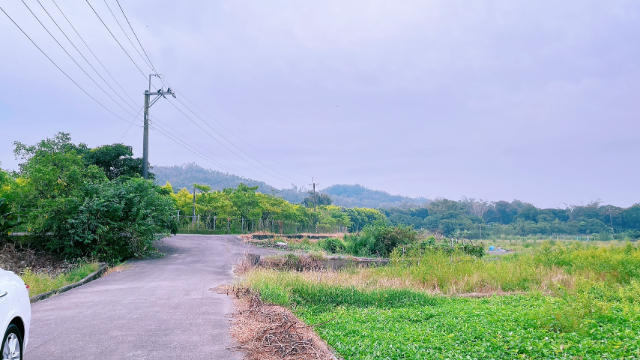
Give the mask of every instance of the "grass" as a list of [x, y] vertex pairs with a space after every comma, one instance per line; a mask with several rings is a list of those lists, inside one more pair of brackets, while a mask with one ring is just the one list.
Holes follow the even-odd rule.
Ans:
[[[401, 257], [396, 253], [390, 266], [381, 268], [353, 269], [337, 272], [284, 272], [260, 269], [245, 274], [244, 284], [259, 292], [264, 301], [289, 307], [307, 324], [325, 323], [315, 328], [316, 332], [345, 359], [442, 359], [539, 358], [614, 359], [640, 357], [640, 250], [633, 244], [598, 246], [567, 242], [557, 243], [544, 242], [524, 253], [507, 256], [495, 261], [480, 260], [461, 254], [450, 256], [434, 253], [408, 253]], [[518, 294], [477, 299], [457, 296], [469, 292], [510, 292]]]
[[48, 274], [31, 272], [29, 269], [25, 270], [21, 276], [22, 280], [30, 286], [30, 296], [34, 296], [63, 287], [81, 280], [92, 273], [98, 270], [100, 264], [96, 263], [89, 263], [87, 264], [82, 264], [68, 272], [54, 276]]

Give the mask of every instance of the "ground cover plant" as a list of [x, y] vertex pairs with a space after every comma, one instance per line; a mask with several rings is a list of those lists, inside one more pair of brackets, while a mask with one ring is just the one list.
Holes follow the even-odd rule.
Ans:
[[29, 285], [30, 289], [29, 290], [30, 296], [35, 296], [39, 294], [54, 290], [79, 281], [96, 271], [97, 271], [100, 265], [97, 263], [87, 263], [85, 264], [81, 264], [66, 272], [53, 275], [46, 273], [42, 273], [34, 272], [28, 269], [24, 270], [20, 276], [25, 283]]
[[[502, 257], [498, 260], [481, 259], [460, 252], [450, 255], [439, 252], [393, 252], [391, 266], [378, 268], [299, 272], [258, 269], [246, 274], [243, 283], [259, 293], [264, 301], [288, 307], [307, 324], [326, 323], [315, 331], [345, 359], [500, 358], [636, 358], [640, 356], [640, 249], [631, 243], [602, 246], [571, 242], [544, 242], [526, 252]], [[493, 293], [512, 294], [507, 296], [481, 297]]]

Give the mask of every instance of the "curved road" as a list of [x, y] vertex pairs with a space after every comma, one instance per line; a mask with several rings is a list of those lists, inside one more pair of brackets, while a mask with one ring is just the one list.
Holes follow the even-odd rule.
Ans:
[[33, 304], [30, 341], [24, 360], [56, 359], [241, 359], [244, 354], [228, 349], [234, 345], [229, 331], [230, 319], [228, 314], [233, 311], [231, 299], [225, 295], [216, 294], [208, 290], [222, 284], [232, 284], [231, 266], [246, 252], [264, 254], [272, 251], [246, 245], [236, 236], [178, 235], [162, 240], [158, 247], [164, 253], [164, 257], [133, 262], [131, 269], [118, 273], [113, 273], [70, 291]]

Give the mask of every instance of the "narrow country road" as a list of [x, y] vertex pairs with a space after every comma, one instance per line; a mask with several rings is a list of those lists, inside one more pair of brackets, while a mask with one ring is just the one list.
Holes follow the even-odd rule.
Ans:
[[136, 261], [129, 270], [109, 275], [70, 291], [33, 304], [30, 341], [24, 360], [70, 359], [241, 359], [244, 354], [228, 349], [234, 344], [229, 332], [230, 322], [229, 314], [233, 311], [231, 298], [207, 290], [221, 284], [230, 284], [233, 280], [232, 265], [247, 251], [258, 254], [269, 251], [246, 245], [236, 236], [178, 235], [162, 240], [158, 248], [167, 255], [161, 258]]

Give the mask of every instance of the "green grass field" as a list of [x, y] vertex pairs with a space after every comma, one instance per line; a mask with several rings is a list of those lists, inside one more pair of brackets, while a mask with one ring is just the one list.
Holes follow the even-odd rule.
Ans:
[[[389, 267], [370, 269], [353, 269], [340, 272], [283, 272], [261, 269], [248, 273], [243, 282], [260, 293], [264, 301], [289, 307], [307, 324], [323, 324], [314, 328], [344, 359], [508, 359], [512, 358], [577, 359], [640, 359], [640, 250], [633, 244], [618, 246], [589, 246], [574, 243], [546, 244], [529, 252], [490, 261], [474, 259], [460, 254], [453, 257], [436, 254], [411, 254], [395, 258]], [[518, 295], [472, 298], [460, 297], [464, 293], [511, 291]]]

